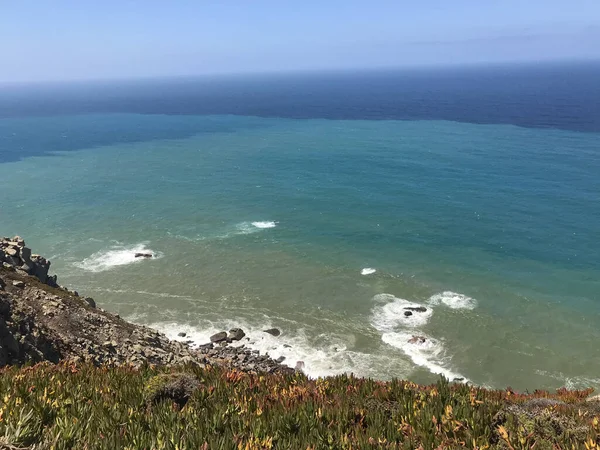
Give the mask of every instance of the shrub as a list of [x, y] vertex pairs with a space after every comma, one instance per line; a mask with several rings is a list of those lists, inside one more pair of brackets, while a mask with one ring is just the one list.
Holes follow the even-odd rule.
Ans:
[[155, 404], [165, 399], [169, 399], [176, 403], [181, 408], [183, 408], [194, 392], [200, 385], [199, 381], [192, 375], [188, 373], [171, 373], [157, 375], [149, 379], [144, 388], [144, 397], [147, 404], [150, 405]]

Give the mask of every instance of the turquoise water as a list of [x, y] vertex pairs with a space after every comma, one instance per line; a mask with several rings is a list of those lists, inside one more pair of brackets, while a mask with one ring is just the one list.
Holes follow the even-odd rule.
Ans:
[[[319, 376], [349, 371], [378, 378], [403, 377], [422, 382], [435, 380], [437, 372], [483, 385], [521, 389], [600, 386], [600, 293], [598, 243], [600, 236], [600, 159], [598, 133], [439, 121], [388, 121], [267, 118], [228, 115], [182, 116], [123, 114], [95, 114], [0, 119], [0, 149], [21, 149], [32, 156], [0, 163], [0, 235], [21, 234], [34, 250], [51, 258], [60, 282], [96, 299], [99, 305], [134, 321], [153, 325], [174, 337], [182, 330], [202, 344], [212, 332], [234, 326], [242, 326], [252, 339], [250, 345], [274, 356], [284, 355], [292, 366], [301, 359], [310, 375]], [[137, 261], [131, 256], [137, 249], [155, 252], [157, 259]], [[403, 307], [423, 304], [429, 311], [405, 317]], [[272, 325], [282, 329], [282, 337], [272, 338], [259, 331]], [[412, 335], [427, 336], [426, 345], [408, 343]]]

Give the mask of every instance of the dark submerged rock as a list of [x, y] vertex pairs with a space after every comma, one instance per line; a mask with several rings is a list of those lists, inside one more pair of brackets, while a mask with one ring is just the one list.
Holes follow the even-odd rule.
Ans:
[[275, 328], [270, 328], [272, 329], [263, 330], [264, 332], [276, 337], [280, 335], [281, 333], [281, 331], [279, 329]]

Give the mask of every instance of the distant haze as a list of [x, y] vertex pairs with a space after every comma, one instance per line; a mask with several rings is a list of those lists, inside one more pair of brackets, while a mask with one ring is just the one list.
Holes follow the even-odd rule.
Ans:
[[468, 0], [379, 1], [329, 0], [293, 2], [269, 0], [212, 2], [208, 1], [106, 0], [102, 2], [56, 0], [52, 1], [0, 2], [0, 82], [101, 79], [200, 75], [205, 74], [344, 69], [543, 61], [568, 59], [583, 60], [600, 59], [600, 2], [596, 0], [506, 0], [495, 2]]

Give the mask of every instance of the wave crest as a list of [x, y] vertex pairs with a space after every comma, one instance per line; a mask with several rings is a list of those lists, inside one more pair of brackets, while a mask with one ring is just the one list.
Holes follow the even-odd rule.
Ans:
[[107, 249], [99, 251], [81, 261], [73, 264], [77, 267], [90, 272], [100, 272], [112, 269], [119, 266], [137, 263], [147, 260], [146, 258], [136, 258], [134, 254], [139, 253], [152, 254], [154, 259], [162, 257], [162, 254], [154, 251], [146, 246], [146, 242], [132, 245], [114, 245]]

